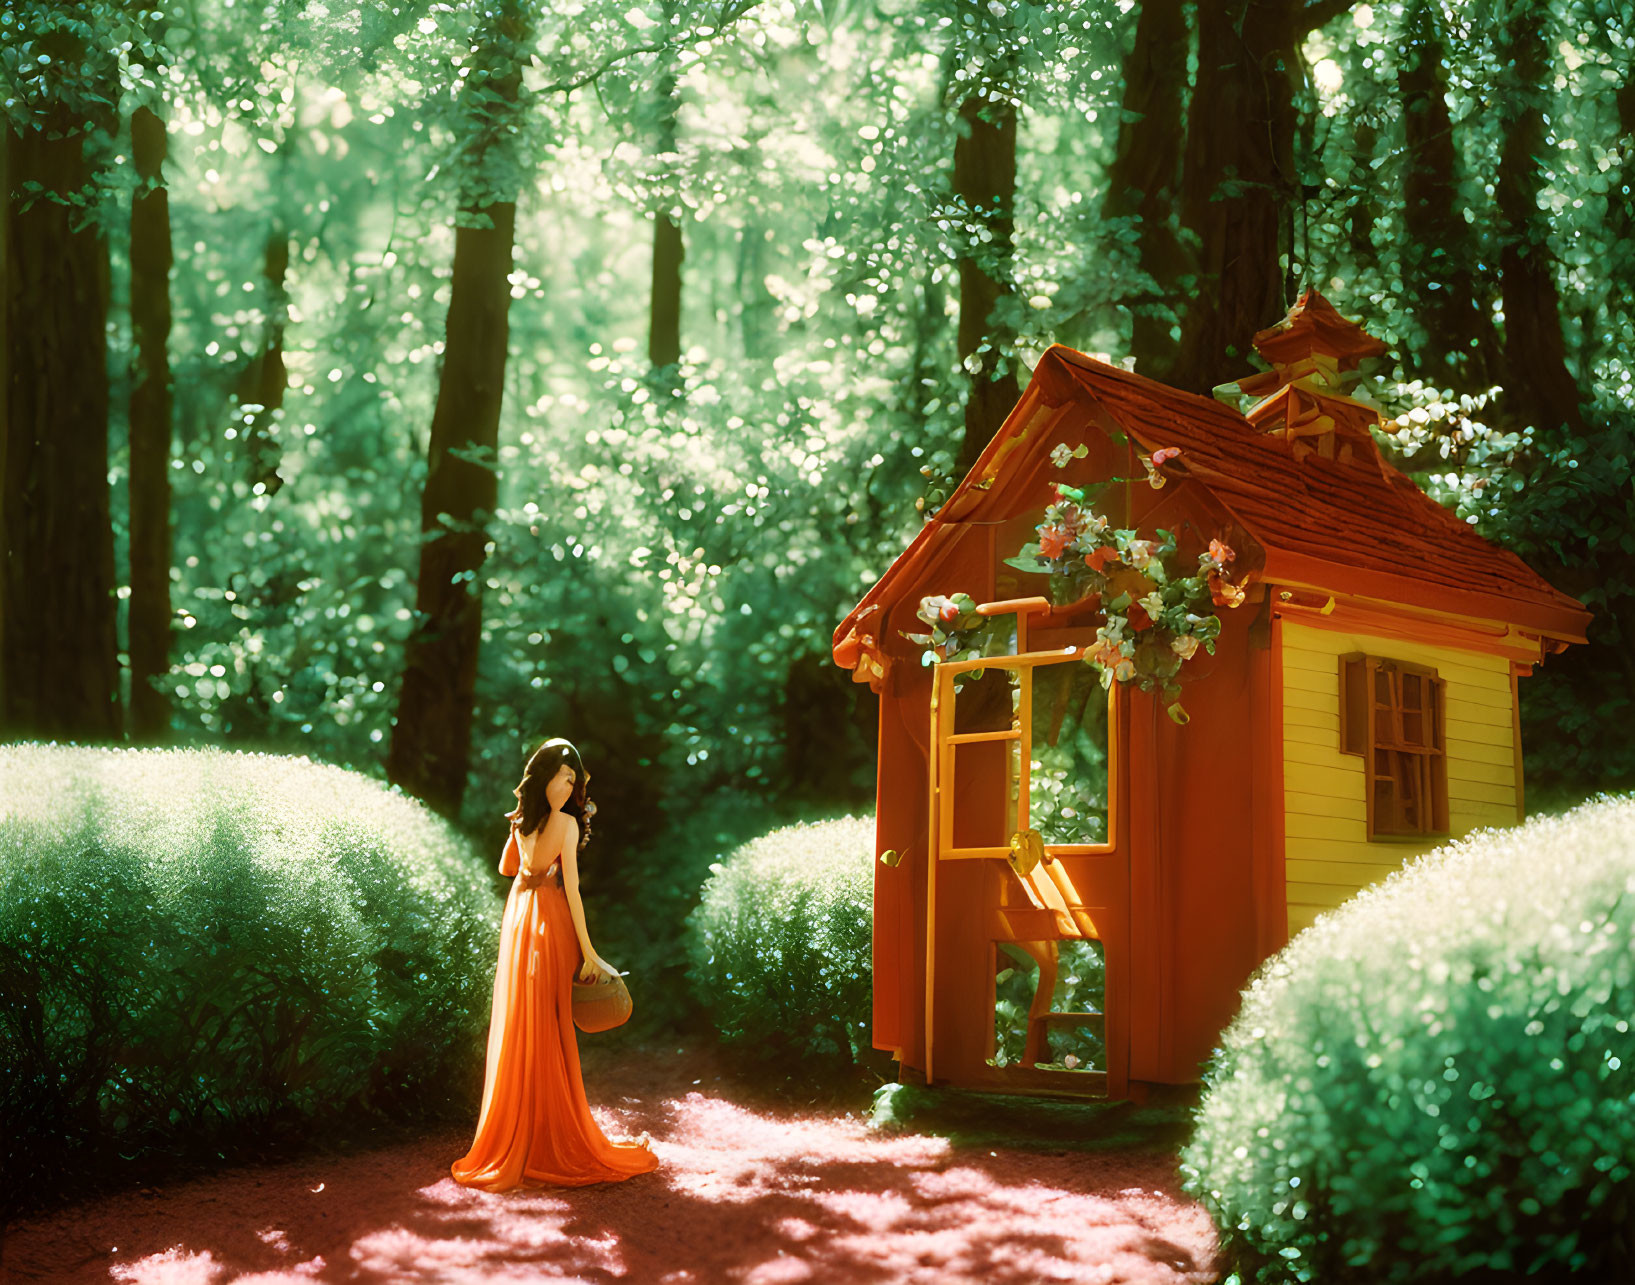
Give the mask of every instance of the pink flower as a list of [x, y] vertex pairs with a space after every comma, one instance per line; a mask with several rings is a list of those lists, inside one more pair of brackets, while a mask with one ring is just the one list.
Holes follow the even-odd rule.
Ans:
[[1130, 542], [1127, 553], [1127, 558], [1131, 565], [1138, 569], [1144, 569], [1152, 564], [1155, 559], [1155, 546], [1152, 541], [1144, 540], [1135, 540]]
[[1198, 649], [1199, 643], [1198, 639], [1191, 635], [1179, 635], [1171, 641], [1171, 650], [1184, 661], [1191, 659]]
[[1156, 451], [1142, 459], [1149, 483], [1154, 490], [1161, 489], [1168, 481], [1159, 471], [1162, 465], [1182, 454], [1180, 448], [1168, 447]]
[[1235, 552], [1220, 539], [1211, 539], [1209, 547], [1209, 558], [1219, 567], [1235, 559]]

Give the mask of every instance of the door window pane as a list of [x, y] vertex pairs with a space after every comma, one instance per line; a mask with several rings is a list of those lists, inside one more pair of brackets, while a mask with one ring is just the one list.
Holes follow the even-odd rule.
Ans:
[[981, 670], [980, 676], [956, 675], [954, 733], [958, 734], [1003, 731], [1014, 727], [1018, 700], [1018, 679], [1015, 669], [992, 667]]
[[1108, 784], [1108, 693], [1102, 689], [1097, 672], [1087, 664], [1072, 662], [1035, 667], [1032, 696], [1032, 760], [1030, 776], [1030, 827], [1038, 831], [1047, 845], [1108, 843], [1109, 815]]

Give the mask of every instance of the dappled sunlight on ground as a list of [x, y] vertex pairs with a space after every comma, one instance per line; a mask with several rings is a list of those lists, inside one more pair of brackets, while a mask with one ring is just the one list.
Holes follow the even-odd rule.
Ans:
[[[359, 1154], [229, 1170], [162, 1190], [124, 1193], [11, 1226], [2, 1253], [6, 1281], [112, 1281], [140, 1285], [219, 1285], [223, 1282], [414, 1282], [627, 1281], [642, 1285], [724, 1282], [764, 1285], [809, 1282], [1092, 1282], [1210, 1282], [1215, 1240], [1204, 1213], [1177, 1195], [1172, 1157], [1160, 1154], [1048, 1152], [956, 1147], [944, 1138], [908, 1132], [872, 1134], [859, 1117], [831, 1109], [741, 1105], [728, 1099], [726, 1085], [639, 1084], [615, 1066], [599, 1079], [586, 1067], [593, 1099], [618, 1103], [597, 1113], [611, 1137], [648, 1128], [661, 1160], [660, 1170], [614, 1185], [496, 1195], [459, 1187], [446, 1171], [468, 1142], [467, 1131], [440, 1131], [415, 1142]], [[630, 1089], [668, 1089], [633, 1102]]]

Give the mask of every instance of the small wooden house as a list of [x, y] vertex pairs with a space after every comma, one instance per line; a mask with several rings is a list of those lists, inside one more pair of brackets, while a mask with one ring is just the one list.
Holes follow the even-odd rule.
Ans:
[[[834, 633], [834, 659], [880, 694], [874, 938], [874, 1045], [894, 1051], [905, 1077], [991, 1090], [1141, 1098], [1147, 1086], [1194, 1081], [1253, 969], [1320, 914], [1452, 835], [1513, 822], [1524, 813], [1516, 682], [1551, 653], [1583, 639], [1589, 613], [1510, 554], [1492, 546], [1383, 459], [1370, 432], [1379, 412], [1348, 394], [1359, 362], [1384, 348], [1314, 292], [1255, 340], [1272, 369], [1239, 382], [1242, 409], [1177, 390], [1057, 345], [1044, 354], [1016, 408], [958, 488]], [[1164, 717], [1161, 698], [1118, 681], [1106, 690], [1084, 658], [1103, 619], [1096, 599], [1052, 606], [1044, 577], [1010, 565], [1061, 491], [1114, 478], [1096, 505], [1115, 527], [1172, 531], [1183, 554], [1229, 545], [1242, 605], [1222, 611], [1213, 655], [1193, 654], [1183, 667], [1186, 726]], [[1006, 656], [941, 663], [907, 635], [922, 634], [921, 599], [961, 592], [1013, 627]]]

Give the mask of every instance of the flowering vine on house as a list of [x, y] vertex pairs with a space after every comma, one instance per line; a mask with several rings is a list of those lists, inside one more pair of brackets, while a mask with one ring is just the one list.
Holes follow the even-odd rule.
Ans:
[[[1132, 529], [1114, 529], [1106, 517], [1094, 510], [1089, 491], [1058, 483], [1035, 537], [1005, 564], [1028, 573], [1049, 575], [1049, 598], [1056, 607], [1099, 605], [1104, 618], [1084, 659], [1099, 670], [1104, 689], [1117, 682], [1160, 693], [1170, 718], [1183, 725], [1189, 719], [1180, 701], [1181, 668], [1201, 649], [1212, 656], [1221, 627], [1218, 609], [1238, 607], [1246, 598], [1243, 583], [1233, 581], [1229, 568], [1236, 552], [1216, 537], [1190, 568], [1178, 552], [1175, 533], [1160, 528], [1148, 539]], [[970, 594], [922, 598], [918, 614], [932, 632], [907, 636], [925, 647], [924, 663], [997, 655], [1007, 646], [1011, 623], [1005, 617], [980, 617]], [[1141, 457], [1148, 483], [1156, 490], [1167, 484], [1164, 467], [1181, 456], [1179, 448], [1168, 447]], [[1060, 444], [1051, 453], [1057, 469], [1086, 454], [1086, 448]]]

